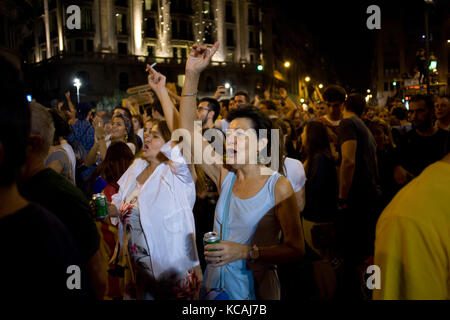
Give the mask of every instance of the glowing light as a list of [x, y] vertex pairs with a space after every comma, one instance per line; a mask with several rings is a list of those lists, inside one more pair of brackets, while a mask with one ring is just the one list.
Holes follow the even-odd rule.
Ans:
[[26, 97], [28, 102], [31, 102], [32, 100], [32, 95], [27, 95]]
[[319, 88], [322, 89], [324, 87], [323, 84], [319, 84]]
[[229, 89], [231, 85], [229, 84], [231, 83], [226, 82], [228, 83], [224, 83], [226, 84], [224, 85], [226, 89]]
[[81, 87], [82, 84], [81, 83], [80, 79], [76, 78], [74, 80], [74, 86], [78, 88]]
[[302, 98], [301, 97], [300, 102], [303, 104], [305, 100]]
[[284, 67], [286, 68], [289, 68], [291, 65], [289, 61], [287, 61], [284, 63]]
[[309, 82], [311, 80], [309, 76], [306, 76], [305, 79], [306, 82]]
[[367, 93], [370, 93], [372, 91], [369, 89], [367, 89]]
[[258, 65], [257, 68], [258, 71], [262, 71], [263, 70], [263, 66], [262, 65]]

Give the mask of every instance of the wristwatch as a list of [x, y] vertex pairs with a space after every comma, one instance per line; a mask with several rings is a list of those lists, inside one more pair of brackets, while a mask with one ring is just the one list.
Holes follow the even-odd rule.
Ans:
[[252, 262], [256, 261], [259, 257], [259, 249], [256, 245], [255, 243], [251, 249], [249, 253], [249, 258]]

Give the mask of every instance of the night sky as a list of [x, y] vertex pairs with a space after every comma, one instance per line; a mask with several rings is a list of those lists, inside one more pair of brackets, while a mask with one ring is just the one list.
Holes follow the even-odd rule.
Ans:
[[[423, 0], [401, 0], [389, 1], [385, 0], [333, 1], [322, 1], [318, 0], [308, 1], [285, 1], [279, 0], [273, 2], [274, 7], [294, 29], [299, 24], [305, 25], [307, 30], [311, 33], [320, 52], [335, 68], [341, 82], [348, 88], [363, 92], [370, 86], [371, 72], [371, 67], [375, 54], [376, 30], [369, 30], [366, 26], [366, 21], [369, 16], [366, 12], [368, 6], [374, 4], [380, 6], [381, 11], [382, 29], [383, 27], [383, 17], [394, 16], [400, 10], [407, 10], [412, 22], [420, 27], [423, 26]], [[437, 0], [438, 6], [443, 1]]]

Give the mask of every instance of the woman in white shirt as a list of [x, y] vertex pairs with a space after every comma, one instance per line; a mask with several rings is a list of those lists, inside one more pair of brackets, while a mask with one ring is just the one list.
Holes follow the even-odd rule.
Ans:
[[119, 229], [120, 253], [120, 261], [125, 270], [125, 299], [193, 299], [197, 298], [202, 276], [195, 244], [195, 229], [192, 211], [195, 201], [195, 184], [189, 168], [181, 154], [180, 147], [170, 141], [170, 132], [165, 121], [158, 121], [150, 130], [146, 129], [144, 133], [145, 140], [141, 157], [136, 159], [118, 182], [120, 187], [119, 192], [112, 197], [112, 205], [108, 205], [112, 223], [117, 223], [117, 217], [120, 217]]

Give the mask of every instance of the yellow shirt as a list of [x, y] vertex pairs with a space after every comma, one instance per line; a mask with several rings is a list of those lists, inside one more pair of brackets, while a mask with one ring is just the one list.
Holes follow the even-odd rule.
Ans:
[[382, 299], [395, 300], [431, 299], [435, 300], [450, 299], [450, 164], [439, 160], [425, 169], [421, 175], [412, 181], [399, 192], [383, 212], [378, 221], [376, 229], [376, 234], [374, 264], [379, 266], [381, 270], [381, 289], [373, 289], [373, 299], [378, 300]]

